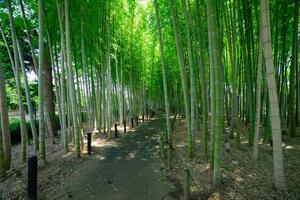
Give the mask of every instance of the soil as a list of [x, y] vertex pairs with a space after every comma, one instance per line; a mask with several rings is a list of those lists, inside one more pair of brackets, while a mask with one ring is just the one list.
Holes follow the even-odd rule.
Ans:
[[[173, 170], [168, 170], [166, 160], [162, 160], [161, 169], [165, 175], [168, 181], [172, 183], [176, 189], [168, 195], [176, 199], [183, 199], [183, 183], [184, 178], [183, 169], [188, 168], [190, 171], [191, 182], [190, 180], [191, 199], [208, 199], [212, 200], [223, 199], [236, 199], [240, 200], [247, 199], [251, 200], [264, 199], [269, 199], [296, 200], [300, 199], [300, 137], [291, 138], [287, 135], [283, 135], [283, 143], [284, 163], [286, 179], [286, 191], [280, 191], [276, 190], [273, 184], [273, 166], [272, 147], [268, 144], [263, 144], [260, 138], [259, 145], [258, 161], [254, 161], [252, 157], [253, 149], [248, 144], [246, 137], [247, 130], [246, 126], [240, 127], [241, 139], [240, 149], [237, 149], [236, 144], [234, 139], [230, 139], [228, 127], [225, 134], [223, 134], [221, 160], [221, 181], [219, 185], [215, 187], [212, 183], [212, 176], [213, 172], [204, 156], [202, 145], [200, 142], [200, 131], [196, 132], [195, 159], [189, 159], [187, 155], [187, 129], [184, 122], [177, 121], [173, 130], [175, 152]], [[226, 138], [230, 142], [230, 152], [226, 152], [225, 143]]]
[[144, 123], [139, 123], [138, 127], [135, 126], [135, 130], [131, 129], [125, 134], [120, 133], [120, 137], [109, 140], [102, 140], [98, 138], [99, 134], [93, 136], [92, 154], [90, 159], [80, 164], [76, 170], [68, 177], [64, 181], [66, 185], [57, 188], [53, 188], [53, 193], [48, 193], [47, 199], [51, 200], [56, 199], [70, 199], [70, 194], [74, 200], [90, 199], [88, 200], [100, 200], [98, 199], [109, 200], [167, 200], [169, 192], [173, 190], [172, 185], [167, 182], [159, 170], [160, 166], [160, 160], [155, 154], [158, 144], [158, 133], [165, 125], [165, 120], [159, 119], [153, 119]]
[[[56, 138], [56, 143], [52, 145], [50, 138], [46, 138], [46, 163], [38, 163], [38, 199], [45, 199], [49, 193], [49, 192], [53, 192], [66, 184], [65, 181], [66, 177], [70, 176], [78, 167], [82, 163], [91, 158], [87, 155], [87, 151], [85, 147], [82, 150], [82, 155], [81, 159], [76, 159], [74, 151], [75, 151], [73, 144], [69, 145], [69, 153], [65, 154], [59, 138]], [[20, 144], [12, 146], [12, 161], [11, 170], [7, 172], [5, 179], [0, 180], [0, 199], [13, 200], [26, 199], [27, 189], [27, 173], [28, 169], [27, 164], [21, 161], [21, 145]], [[94, 134], [93, 137], [98, 139], [95, 141], [102, 143], [104, 147], [107, 142], [107, 136], [103, 134]], [[28, 156], [36, 154], [33, 148], [33, 144], [27, 146]], [[83, 139], [86, 141], [86, 138]]]
[[[69, 146], [69, 153], [65, 154], [62, 146], [60, 143], [60, 138], [55, 138], [56, 143], [52, 144], [48, 134], [46, 137], [46, 163], [38, 163], [38, 199], [47, 199], [50, 193], [52, 194], [61, 190], [64, 186], [68, 184], [66, 181], [83, 163], [89, 160], [95, 159], [96, 154], [91, 156], [87, 154], [86, 142], [87, 140], [85, 133], [84, 140], [84, 146], [82, 149], [81, 159], [76, 159], [74, 146], [70, 143]], [[12, 145], [12, 159], [11, 170], [7, 172], [6, 177], [0, 180], [0, 199], [9, 200], [15, 200], [26, 199], [27, 189], [27, 176], [28, 170], [27, 163], [21, 162], [21, 145]], [[107, 134], [96, 132], [92, 134], [92, 146], [97, 146], [101, 149], [108, 147], [112, 145], [112, 140], [108, 140]], [[37, 154], [34, 151], [32, 142], [27, 147], [28, 156]], [[122, 137], [123, 131], [122, 127], [118, 126], [118, 136]], [[131, 132], [135, 130], [135, 128], [129, 128], [127, 125], [127, 132]], [[85, 132], [87, 132], [87, 128], [85, 124]]]
[[[200, 139], [200, 132], [198, 131], [195, 136], [196, 140], [195, 158], [190, 160], [187, 156], [186, 149], [187, 145], [186, 140], [186, 127], [184, 121], [180, 122], [176, 121], [174, 129], [174, 145], [175, 149], [174, 162], [174, 166], [172, 170], [168, 170], [164, 159], [161, 163], [161, 170], [164, 174], [168, 182], [172, 184], [175, 189], [169, 193], [169, 197], [176, 199], [183, 199], [183, 169], [186, 168], [190, 169], [191, 175], [191, 199], [209, 199], [213, 200], [222, 199], [236, 199], [240, 200], [247, 199], [273, 199], [296, 200], [300, 199], [300, 137], [291, 138], [287, 135], [283, 135], [284, 162], [287, 188], [286, 192], [278, 191], [273, 187], [273, 168], [272, 147], [268, 144], [264, 144], [260, 141], [258, 158], [257, 162], [252, 160], [252, 150], [249, 146], [246, 137], [247, 129], [244, 125], [239, 130], [241, 134], [241, 149], [236, 148], [234, 139], [229, 139], [229, 133], [228, 128], [223, 136], [223, 142], [226, 138], [230, 143], [230, 152], [225, 152], [225, 142], [222, 143], [221, 182], [219, 186], [214, 187], [212, 183], [212, 171], [207, 161], [204, 156]], [[47, 163], [43, 165], [39, 163], [38, 170], [38, 193], [39, 199], [45, 199], [49, 192], [53, 193], [66, 184], [66, 177], [70, 176], [82, 163], [92, 158], [86, 154], [86, 149], [83, 150], [82, 159], [75, 159], [74, 148], [70, 145], [70, 153], [64, 154], [62, 146], [59, 143], [60, 139], [56, 137], [57, 143], [53, 145], [47, 137], [46, 144], [47, 158]], [[7, 174], [6, 178], [0, 182], [0, 199], [10, 200], [21, 199], [26, 199], [27, 173], [27, 164], [20, 161], [20, 145], [16, 145], [12, 147], [12, 169]], [[110, 145], [105, 135], [99, 133], [93, 136], [93, 142], [97, 142], [101, 146]], [[34, 153], [32, 145], [28, 146], [29, 155]]]

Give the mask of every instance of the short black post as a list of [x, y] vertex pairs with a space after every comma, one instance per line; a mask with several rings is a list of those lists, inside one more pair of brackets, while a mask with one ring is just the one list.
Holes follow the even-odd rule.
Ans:
[[140, 118], [136, 117], [136, 126], [138, 126], [138, 123], [139, 119]]
[[37, 156], [35, 155], [28, 157], [28, 183], [27, 192], [27, 196], [29, 200], [36, 200], [37, 198]]
[[126, 133], [126, 121], [124, 119], [123, 123], [124, 129], [124, 133]]
[[87, 133], [87, 150], [88, 154], [91, 154], [92, 149], [91, 144], [91, 133], [89, 133], [91, 132]]
[[114, 126], [115, 128], [115, 138], [118, 138], [118, 132], [117, 128], [117, 124], [116, 122]]
[[134, 121], [132, 117], [131, 120], [131, 128], [134, 128], [134, 122], [132, 121]]
[[144, 124], [144, 113], [142, 116], [142, 121]]

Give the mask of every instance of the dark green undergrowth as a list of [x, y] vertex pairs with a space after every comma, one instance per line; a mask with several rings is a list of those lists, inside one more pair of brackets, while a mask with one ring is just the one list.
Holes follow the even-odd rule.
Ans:
[[[20, 124], [20, 120], [16, 118], [11, 118], [13, 119], [10, 119], [9, 125], [11, 137], [11, 143], [12, 145], [17, 144], [21, 142], [21, 137]], [[30, 123], [28, 120], [26, 123], [26, 127], [27, 133], [29, 136], [29, 138], [32, 138], [32, 133]], [[60, 127], [59, 118], [56, 114], [55, 120], [56, 124], [56, 126], [59, 130]], [[36, 120], [35, 123], [37, 129], [38, 131], [39, 124], [38, 120]]]
[[[21, 137], [20, 124], [20, 120], [17, 118], [10, 118], [9, 125], [10, 132], [11, 136], [11, 144], [13, 145], [17, 144], [21, 142]], [[26, 126], [27, 134], [28, 134], [30, 139], [32, 139], [32, 133], [29, 120], [26, 122]], [[56, 115], [55, 118], [56, 127], [59, 131], [60, 127], [60, 124], [58, 115]], [[86, 113], [84, 112], [81, 113], [81, 118], [83, 122], [85, 121], [86, 117]], [[37, 120], [35, 120], [35, 124], [38, 132], [39, 122], [38, 120]], [[0, 132], [1, 130], [1, 123], [0, 125]]]

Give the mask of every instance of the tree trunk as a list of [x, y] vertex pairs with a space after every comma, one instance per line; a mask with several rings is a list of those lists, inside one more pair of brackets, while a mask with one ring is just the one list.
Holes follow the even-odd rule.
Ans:
[[27, 20], [23, 4], [23, 0], [19, 0], [19, 2], [21, 9], [22, 14], [25, 27], [26, 31], [26, 35], [30, 49], [31, 55], [32, 55], [33, 65], [33, 69], [36, 74], [38, 74], [38, 68], [35, 53], [34, 55], [34, 50], [33, 48], [31, 36], [32, 32], [30, 30]]
[[111, 44], [110, 43], [111, 39], [110, 28], [110, 3], [107, 4], [109, 4], [108, 9], [108, 14], [107, 27], [108, 25], [107, 32], [107, 50], [106, 54], [107, 70], [107, 84], [108, 82], [107, 89], [107, 106], [108, 110], [107, 114], [108, 127], [108, 131], [109, 139], [111, 139], [111, 129], [112, 115], [111, 117], [112, 111], [112, 95], [111, 93], [113, 88], [112, 87], [111, 67], [110, 48]]
[[[6, 170], [6, 165], [4, 155], [3, 143], [2, 138], [2, 134], [0, 130], [0, 180], [5, 176]], [[0, 117], [1, 119], [1, 115]]]
[[231, 58], [232, 72], [232, 95], [231, 118], [231, 128], [233, 132], [236, 130], [237, 117], [238, 113], [238, 106], [236, 90], [237, 90], [236, 84], [237, 80], [237, 71], [236, 67], [237, 65], [237, 61], [236, 54], [237, 56], [236, 49], [237, 49], [236, 44], [236, 12], [237, 0], [234, 0], [233, 3], [233, 11], [232, 34], [232, 54]]
[[195, 136], [196, 124], [196, 98], [195, 79], [194, 73], [193, 54], [191, 33], [190, 28], [191, 30], [190, 22], [191, 24], [190, 14], [188, 10], [187, 9], [187, 5], [186, 0], [182, 0], [183, 11], [184, 15], [185, 23], [185, 28], [187, 37], [188, 51], [189, 70], [190, 72], [189, 76], [190, 78], [190, 97], [191, 95], [190, 102], [190, 118], [191, 134], [189, 135], [189, 139], [188, 143], [190, 151], [192, 152], [190, 156], [193, 157], [194, 151]]
[[[0, 178], [2, 173], [1, 172], [4, 167], [4, 171], [10, 169], [11, 161], [11, 142], [9, 126], [8, 108], [7, 103], [7, 98], [5, 84], [5, 75], [4, 71], [2, 67], [0, 67], [0, 110], [1, 128], [1, 132], [2, 136], [0, 136]], [[2, 157], [1, 153], [3, 153], [3, 162], [1, 162]]]
[[204, 49], [203, 44], [205, 43], [202, 30], [202, 24], [200, 21], [200, 14], [199, 10], [200, 10], [199, 4], [199, 0], [197, 0], [196, 4], [197, 12], [198, 39], [199, 43], [198, 45], [199, 51], [198, 60], [199, 76], [201, 87], [201, 99], [202, 103], [203, 123], [202, 144], [204, 144], [204, 149], [205, 157], [208, 158], [208, 111], [207, 90], [206, 73], [204, 59], [203, 60]]
[[0, 23], [0, 30], [2, 37], [3, 40], [8, 54], [11, 64], [11, 67], [14, 74], [15, 76], [15, 72], [14, 61], [12, 53], [10, 51], [10, 45], [9, 45], [6, 37], [3, 30], [1, 22]]
[[45, 141], [45, 129], [44, 110], [44, 60], [44, 46], [43, 42], [44, 36], [43, 30], [44, 31], [43, 27], [44, 21], [44, 15], [43, 10], [44, 6], [44, 2], [43, 0], [39, 0], [38, 3], [39, 23], [39, 67], [38, 80], [39, 86], [38, 84], [39, 104], [39, 148], [40, 158], [42, 162], [46, 162]]
[[296, 84], [295, 74], [296, 76], [296, 70], [298, 67], [298, 40], [298, 25], [299, 1], [295, 0], [294, 17], [293, 35], [292, 52], [292, 60], [290, 68], [290, 82], [289, 101], [289, 122], [290, 136], [294, 136], [296, 135], [295, 124], [295, 117], [296, 119], [295, 112], [296, 107], [295, 104], [296, 100], [295, 96]]
[[55, 116], [55, 112], [54, 95], [54, 89], [52, 81], [53, 80], [52, 73], [52, 67], [50, 63], [48, 58], [49, 54], [47, 52], [44, 57], [43, 68], [44, 66], [44, 82], [43, 80], [44, 86], [44, 100], [45, 112], [49, 113], [48, 114], [49, 120], [46, 121], [47, 125], [46, 127], [50, 127], [48, 128], [47, 128], [51, 138], [53, 138], [57, 136], [57, 132]]
[[117, 49], [115, 49], [115, 65], [117, 86], [116, 85], [117, 89], [116, 91], [117, 93], [117, 98], [118, 106], [119, 122], [121, 126], [122, 124], [124, 119], [123, 118], [123, 111], [121, 97], [122, 99], [121, 92], [121, 87], [119, 75], [118, 56], [117, 58]]
[[223, 73], [222, 72], [221, 53], [219, 45], [220, 44], [218, 34], [217, 17], [216, 8], [216, 4], [215, 0], [207, 0], [207, 8], [208, 26], [210, 57], [212, 57], [210, 65], [213, 70], [214, 80], [214, 100], [216, 101], [211, 103], [215, 106], [215, 120], [213, 120], [214, 124], [213, 123], [214, 129], [214, 156], [213, 181], [215, 185], [219, 183], [220, 179], [220, 172], [221, 150], [221, 137], [223, 130], [223, 99], [222, 92], [223, 88], [222, 77]]
[[[50, 36], [50, 31], [47, 25], [47, 31], [48, 47], [52, 69], [52, 75], [54, 83], [55, 92], [54, 94], [53, 93], [53, 86], [52, 89], [52, 94], [56, 96], [53, 96], [52, 103], [53, 101], [52, 109], [50, 109], [50, 116], [50, 120], [52, 127], [53, 131], [55, 138], [58, 134], [58, 133], [56, 125], [55, 103], [54, 98], [56, 99], [56, 103], [58, 104], [58, 114], [60, 126], [62, 123], [62, 113], [61, 106], [60, 101], [61, 103], [60, 91], [59, 93], [60, 90], [59, 85], [60, 87], [59, 81], [59, 77], [57, 67], [58, 69], [58, 60], [56, 63], [55, 60], [52, 47], [52, 42]], [[51, 87], [49, 91], [51, 92]], [[47, 91], [46, 87], [45, 90]], [[47, 94], [45, 97], [46, 98]], [[56, 71], [57, 69], [57, 73]]]
[[167, 132], [169, 149], [168, 150], [168, 162], [169, 168], [172, 168], [172, 161], [173, 141], [171, 129], [170, 116], [170, 106], [168, 92], [167, 83], [167, 75], [165, 63], [164, 58], [163, 42], [162, 37], [160, 23], [159, 11], [158, 9], [157, 0], [154, 0], [155, 12], [156, 19], [157, 23], [157, 28], [159, 40], [160, 50], [160, 58], [162, 70], [163, 82], [164, 96], [165, 110], [166, 118]]
[[254, 138], [253, 155], [253, 159], [256, 160], [257, 160], [258, 150], [258, 145], [259, 129], [260, 125], [261, 109], [261, 95], [262, 77], [262, 67], [263, 63], [262, 50], [261, 35], [260, 33], [260, 37], [259, 54], [257, 72], [257, 80], [256, 99], [256, 116], [255, 125]]
[[65, 65], [66, 61], [65, 52], [65, 44], [64, 25], [64, 21], [63, 12], [64, 14], [63, 2], [61, 3], [60, 4], [58, 0], [56, 2], [60, 28], [61, 51], [61, 73], [60, 77], [61, 85], [60, 91], [61, 95], [61, 102], [58, 102], [61, 104], [62, 116], [61, 133], [62, 141], [64, 148], [64, 152], [66, 153], [69, 151], [68, 146], [67, 123], [66, 115], [67, 110], [66, 105], [66, 87], [65, 82], [66, 84], [65, 75], [65, 69], [66, 69]]
[[31, 99], [30, 97], [29, 86], [25, 69], [24, 62], [23, 53], [21, 48], [20, 47], [18, 39], [17, 42], [17, 46], [19, 55], [19, 59], [22, 72], [23, 75], [25, 88], [25, 92], [27, 104], [29, 116], [31, 129], [34, 142], [34, 147], [35, 151], [38, 151], [38, 136], [35, 122], [33, 109]]
[[18, 53], [17, 46], [17, 36], [14, 24], [13, 18], [13, 14], [11, 4], [11, 0], [6, 0], [8, 12], [9, 12], [9, 17], [11, 33], [12, 38], [13, 42], [14, 58], [15, 75], [17, 88], [18, 95], [19, 111], [20, 120], [21, 132], [21, 160], [24, 162], [26, 159], [27, 152], [26, 151], [26, 137], [27, 133], [26, 126], [26, 121], [25, 117], [24, 106], [22, 100], [22, 92], [20, 74], [20, 69]]
[[262, 39], [264, 46], [264, 54], [266, 66], [266, 73], [268, 89], [270, 105], [270, 115], [272, 131], [273, 149], [274, 171], [275, 181], [275, 185], [277, 189], [285, 189], [285, 182], [283, 160], [281, 130], [281, 123], [279, 111], [278, 97], [276, 88], [276, 84], [274, 66], [272, 56], [271, 33], [269, 15], [269, 4], [268, 0], [261, 0], [261, 19]]
[[72, 129], [73, 127], [73, 133], [75, 141], [76, 157], [80, 159], [80, 140], [79, 135], [78, 118], [77, 105], [74, 81], [72, 63], [71, 51], [70, 30], [70, 0], [64, 0], [65, 4], [65, 9], [66, 37], [66, 49], [67, 61], [68, 75], [69, 85], [71, 105], [72, 115], [72, 120], [73, 124]]
[[[169, 0], [169, 5], [171, 12], [173, 28], [175, 41], [177, 56], [180, 70], [182, 89], [184, 98], [185, 116], [187, 120], [188, 134], [188, 138], [192, 138], [191, 125], [190, 111], [190, 107], [188, 95], [188, 88], [186, 74], [185, 69], [184, 56], [182, 46], [181, 37], [179, 31], [177, 15], [175, 9], [175, 5], [174, 0]], [[193, 157], [193, 151], [192, 146], [190, 143], [192, 140], [189, 139], [188, 152], [190, 157]]]

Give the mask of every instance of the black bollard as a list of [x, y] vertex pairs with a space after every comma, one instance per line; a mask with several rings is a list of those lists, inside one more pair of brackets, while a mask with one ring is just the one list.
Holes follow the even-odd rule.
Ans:
[[91, 132], [87, 133], [87, 150], [88, 154], [91, 154], [92, 149], [91, 144], [91, 133], [89, 133]]
[[144, 124], [144, 113], [142, 116], [142, 121]]
[[118, 132], [117, 127], [117, 123], [115, 123], [114, 127], [115, 125], [115, 138], [118, 138]]
[[131, 128], [134, 128], [134, 122], [132, 121], [134, 121], [132, 117], [131, 120]]
[[123, 123], [124, 129], [124, 133], [126, 133], [126, 121], [124, 119]]
[[136, 126], [138, 126], [138, 123], [139, 119], [140, 118], [136, 117]]
[[37, 157], [35, 154], [34, 156], [30, 156], [28, 159], [28, 183], [27, 192], [27, 196], [29, 200], [36, 200], [37, 198]]

